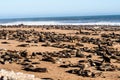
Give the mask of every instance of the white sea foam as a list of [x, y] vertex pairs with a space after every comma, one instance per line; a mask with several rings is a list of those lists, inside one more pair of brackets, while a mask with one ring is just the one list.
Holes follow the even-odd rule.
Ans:
[[93, 23], [95, 22], [85, 23], [64, 23], [56, 21], [20, 21], [18, 22], [4, 23], [0, 23], [0, 25], [17, 25], [21, 24], [28, 25], [120, 25], [120, 22], [97, 22]]

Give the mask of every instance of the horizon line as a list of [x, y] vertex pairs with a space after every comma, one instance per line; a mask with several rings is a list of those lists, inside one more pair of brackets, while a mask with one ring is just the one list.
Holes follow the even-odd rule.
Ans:
[[38, 16], [38, 17], [37, 16], [33, 17], [12, 17], [8, 18], [10, 17], [6, 18], [0, 18], [0, 20], [13, 19], [24, 19], [37, 18], [61, 18], [68, 17], [68, 18], [71, 17], [94, 17], [99, 16], [97, 17], [108, 16], [120, 16], [120, 14], [110, 14], [106, 15], [107, 14], [103, 15], [81, 15], [73, 16], [75, 15], [67, 16], [48, 16], [44, 17], [46, 16], [42, 17]]

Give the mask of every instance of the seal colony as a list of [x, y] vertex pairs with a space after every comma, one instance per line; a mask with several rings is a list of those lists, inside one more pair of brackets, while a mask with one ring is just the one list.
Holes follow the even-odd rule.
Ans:
[[[91, 80], [89, 79], [97, 80], [95, 79], [104, 80], [119, 80], [120, 78], [120, 27], [118, 26], [114, 26], [106, 25], [108, 26], [96, 25], [44, 25], [39, 26], [31, 25], [31, 26], [21, 24], [19, 25], [5, 26], [1, 25], [0, 28], [0, 70], [4, 69], [10, 71], [21, 72], [34, 75], [40, 79], [47, 80]], [[1, 80], [2, 80], [7, 76], [1, 75]]]

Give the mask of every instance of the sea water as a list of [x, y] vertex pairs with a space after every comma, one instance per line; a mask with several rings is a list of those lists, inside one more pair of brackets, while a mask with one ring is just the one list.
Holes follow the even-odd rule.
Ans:
[[43, 17], [27, 18], [15, 18], [11, 19], [13, 18], [5, 19], [0, 19], [0, 25], [16, 25], [20, 24], [29, 25], [120, 25], [120, 15], [105, 15], [107, 16], [103, 15], [105, 16], [77, 16], [61, 17]]

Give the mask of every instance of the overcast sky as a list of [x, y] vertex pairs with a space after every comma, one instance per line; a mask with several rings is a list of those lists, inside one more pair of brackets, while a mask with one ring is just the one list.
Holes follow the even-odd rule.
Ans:
[[120, 0], [0, 0], [0, 18], [4, 18], [21, 17], [46, 17], [50, 16], [48, 17], [59, 16], [79, 16], [96, 15], [115, 15], [115, 14], [119, 15], [120, 13]]

